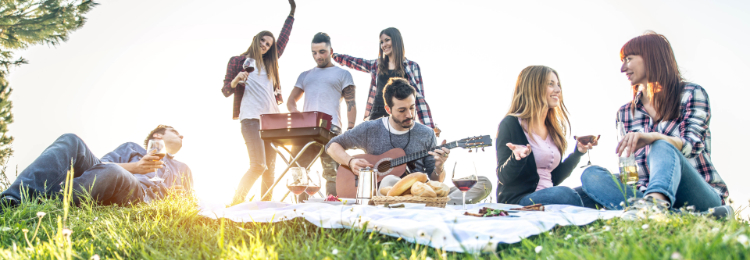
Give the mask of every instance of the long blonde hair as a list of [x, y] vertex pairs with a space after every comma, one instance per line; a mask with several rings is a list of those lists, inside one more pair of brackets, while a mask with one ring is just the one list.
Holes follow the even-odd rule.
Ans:
[[559, 107], [550, 108], [547, 99], [547, 86], [550, 73], [554, 73], [559, 78], [558, 73], [550, 67], [536, 65], [538, 66], [527, 66], [519, 75], [516, 84], [511, 105], [507, 115], [511, 115], [526, 121], [528, 124], [524, 130], [531, 135], [536, 127], [537, 122], [543, 117], [545, 111], [547, 112], [544, 122], [548, 132], [561, 154], [563, 154], [567, 147], [567, 142], [565, 138], [570, 127], [567, 108], [564, 106], [562, 91], [559, 96], [560, 102]]
[[[278, 60], [278, 53], [276, 39], [270, 31], [262, 31], [255, 36], [254, 36], [251, 44], [247, 50], [239, 56], [244, 56], [248, 58], [256, 59], [257, 73], [260, 74], [261, 69], [265, 68], [267, 72], [268, 78], [273, 84], [275, 90], [280, 88]], [[262, 37], [269, 36], [273, 39], [273, 43], [269, 50], [265, 54], [261, 54], [260, 42]], [[256, 58], [258, 57], [262, 57], [262, 59]]]

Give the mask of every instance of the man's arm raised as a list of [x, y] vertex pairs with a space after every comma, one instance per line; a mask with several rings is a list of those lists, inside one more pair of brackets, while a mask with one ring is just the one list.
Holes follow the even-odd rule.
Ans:
[[162, 162], [159, 157], [150, 153], [140, 159], [139, 161], [130, 163], [116, 163], [120, 166], [126, 170], [134, 174], [145, 174], [153, 172], [164, 167]]
[[343, 89], [342, 94], [344, 98], [347, 105], [347, 111], [348, 125], [347, 130], [352, 129], [355, 125], [357, 112], [355, 98], [355, 85], [350, 85]]

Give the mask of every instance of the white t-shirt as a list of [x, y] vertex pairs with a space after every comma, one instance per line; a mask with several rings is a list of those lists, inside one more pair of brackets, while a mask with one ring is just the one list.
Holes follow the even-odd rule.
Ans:
[[265, 68], [260, 70], [260, 74], [256, 71], [249, 73], [248, 77], [245, 83], [245, 89], [240, 108], [240, 120], [249, 119], [260, 119], [260, 114], [276, 113], [280, 113], [274, 94], [273, 85], [268, 77]]
[[304, 92], [304, 105], [302, 111], [316, 111], [323, 112], [332, 116], [332, 124], [342, 127], [341, 120], [340, 105], [343, 98], [342, 93], [343, 89], [354, 84], [350, 72], [335, 66], [324, 68], [316, 67], [300, 74], [294, 87], [301, 88]]

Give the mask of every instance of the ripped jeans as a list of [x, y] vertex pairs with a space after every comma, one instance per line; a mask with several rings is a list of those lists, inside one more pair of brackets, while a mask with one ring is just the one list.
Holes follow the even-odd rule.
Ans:
[[[266, 142], [260, 138], [260, 123], [258, 119], [243, 119], [241, 122], [241, 131], [246, 144], [250, 161], [250, 167], [240, 181], [234, 196], [233, 202], [238, 202], [245, 201], [245, 198], [257, 179], [262, 175], [261, 192], [258, 198], [267, 192], [274, 182], [274, 174], [276, 157], [276, 153], [271, 146], [270, 142]], [[266, 201], [270, 201], [272, 197], [272, 192], [266, 197], [262, 199]]]

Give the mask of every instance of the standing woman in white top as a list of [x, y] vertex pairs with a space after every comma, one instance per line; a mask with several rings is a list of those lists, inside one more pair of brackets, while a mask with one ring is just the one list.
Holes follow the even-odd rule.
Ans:
[[[262, 175], [261, 194], [265, 194], [273, 183], [274, 179], [275, 152], [268, 143], [264, 142], [260, 137], [260, 115], [270, 113], [280, 113], [274, 91], [279, 85], [278, 49], [273, 34], [268, 31], [262, 31], [254, 37], [251, 45], [243, 55], [247, 58], [255, 60], [255, 70], [251, 72], [241, 72], [231, 81], [231, 87], [235, 88], [238, 84], [244, 83], [245, 89], [241, 102], [240, 109], [241, 130], [246, 144], [250, 160], [250, 168], [241, 179], [234, 196], [233, 203], [243, 202], [247, 194], [257, 179]], [[271, 196], [269, 195], [262, 200], [271, 200]]]

